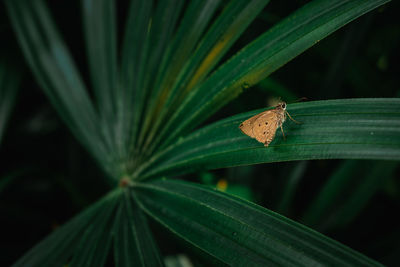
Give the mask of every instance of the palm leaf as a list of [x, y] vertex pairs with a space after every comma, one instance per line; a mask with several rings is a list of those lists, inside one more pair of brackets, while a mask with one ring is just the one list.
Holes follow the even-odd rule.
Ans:
[[116, 266], [163, 266], [162, 260], [152, 236], [145, 217], [143, 213], [139, 208], [136, 202], [132, 197], [128, 189], [124, 193], [124, 198], [117, 216], [115, 227], [115, 237], [114, 250]]
[[116, 208], [117, 202], [116, 200], [109, 205], [104, 205], [101, 211], [92, 219], [96, 223], [90, 224], [86, 227], [84, 232], [81, 237], [80, 241], [76, 247], [72, 258], [70, 262], [71, 266], [103, 266], [107, 256], [111, 241], [110, 229], [112, 229], [113, 224], [113, 220]]
[[377, 1], [373, 0], [315, 0], [298, 10], [248, 45], [215, 72], [206, 80], [195, 88], [163, 126], [162, 131], [158, 132], [157, 141], [153, 142], [153, 146], [162, 148], [175, 141], [177, 137], [188, 132], [242, 92], [258, 82], [317, 42], [347, 23], [388, 1], [384, 0]]
[[135, 184], [134, 193], [143, 209], [152, 217], [176, 235], [213, 257], [229, 265], [244, 266], [269, 266], [273, 265], [288, 266], [318, 266], [322, 265], [335, 266], [379, 266], [378, 263], [343, 245], [312, 230], [273, 212], [256, 205], [203, 186], [181, 181], [165, 180], [158, 180], [143, 184]]
[[[90, 207], [79, 214], [43, 240], [29, 251], [13, 265], [14, 267], [21, 266], [58, 266], [68, 262], [70, 258], [73, 254], [77, 247], [82, 241], [88, 231], [99, 226], [98, 222], [96, 219], [101, 217], [108, 221], [112, 217], [110, 213], [102, 211], [104, 210], [113, 211], [109, 209], [115, 206], [119, 199], [119, 191], [114, 191], [109, 194], [98, 201]], [[99, 238], [102, 233], [100, 232], [92, 232], [92, 236], [89, 237], [94, 240]], [[94, 248], [98, 244], [89, 243], [85, 244], [90, 248]], [[104, 247], [104, 244], [99, 245]]]
[[[173, 34], [184, 4], [184, 1], [176, 0], [167, 0], [158, 2], [153, 15], [149, 32], [149, 46], [148, 50], [151, 51], [148, 55], [144, 68], [144, 83], [143, 87], [137, 89], [144, 91], [144, 100], [142, 103], [138, 103], [141, 107], [135, 106], [135, 111], [138, 115], [134, 125], [134, 132], [133, 136], [136, 148], [139, 146], [139, 138], [136, 138], [136, 134], [142, 126], [149, 110], [149, 103], [154, 100], [154, 92], [156, 89], [156, 78], [159, 74], [160, 70], [160, 63], [165, 55], [170, 44], [173, 39]], [[133, 157], [138, 157], [136, 149], [134, 153]]]
[[120, 142], [125, 156], [130, 154], [135, 141], [138, 130], [146, 95], [146, 90], [144, 90], [145, 77], [150, 56], [152, 51], [151, 42], [156, 41], [151, 39], [153, 30], [149, 34], [149, 29], [151, 22], [151, 14], [153, 5], [153, 1], [131, 1], [128, 17], [126, 24], [122, 50], [121, 69], [121, 86], [119, 90], [118, 100], [120, 129]]
[[116, 53], [115, 6], [114, 1], [103, 1], [83, 0], [82, 5], [85, 34], [86, 39], [88, 60], [90, 67], [92, 85], [97, 99], [97, 103], [99, 107], [99, 111], [103, 113], [107, 122], [115, 117], [109, 116], [115, 113], [114, 95], [117, 90], [117, 70]]
[[[256, 113], [241, 114], [206, 127], [178, 141], [178, 137], [188, 132], [245, 89], [259, 81], [333, 31], [389, 0], [316, 0], [305, 6], [264, 34], [211, 74], [219, 61], [267, 1], [233, 2], [218, 15], [218, 9], [222, 1], [192, 1], [186, 5], [181, 1], [158, 1], [155, 8], [152, 1], [133, 1], [129, 11], [122, 48], [121, 67], [117, 66], [116, 51], [115, 7], [113, 2], [84, 0], [84, 23], [91, 79], [96, 102], [92, 101], [75, 65], [55, 26], [43, 0], [6, 0], [6, 6], [19, 41], [34, 75], [57, 110], [76, 137], [96, 159], [109, 176], [111, 185], [123, 177], [119, 187], [60, 228], [26, 254], [16, 265], [45, 266], [69, 263], [73, 265], [104, 265], [112, 244], [116, 266], [137, 265], [162, 265], [162, 261], [142, 210], [199, 249], [225, 263], [303, 264], [360, 265], [378, 265], [370, 259], [307, 228], [258, 206], [203, 187], [182, 182], [166, 181], [134, 183], [129, 180], [182, 173], [188, 170], [209, 169], [248, 164], [304, 159], [329, 158], [368, 158], [399, 159], [399, 99], [340, 100], [304, 103], [289, 106], [289, 111], [303, 125], [284, 124], [288, 138], [283, 143], [279, 134], [268, 149], [240, 133], [237, 127], [241, 121]], [[184, 6], [188, 7], [183, 15], [179, 13]], [[183, 20], [176, 28], [180, 15]]]
[[248, 118], [260, 112], [259, 110], [237, 115], [215, 123], [195, 132], [152, 157], [134, 176], [141, 179], [159, 176], [190, 172], [194, 172], [198, 170], [220, 168], [251, 164], [296, 160], [325, 159], [381, 159], [400, 160], [400, 99], [357, 99], [318, 101], [308, 102], [288, 105], [288, 111], [294, 119], [303, 123], [296, 124], [289, 120], [284, 124], [285, 140], [279, 130], [273, 142], [266, 148], [261, 144], [245, 135], [238, 128], [239, 124]]
[[[152, 93], [153, 97], [149, 99], [148, 107], [146, 113], [139, 138], [138, 143], [144, 146], [150, 140], [154, 133], [155, 126], [154, 122], [159, 115], [168, 97], [171, 93], [175, 78], [184, 66], [191, 54], [194, 50], [197, 43], [217, 9], [221, 1], [219, 0], [207, 0], [205, 1], [197, 0], [190, 1], [179, 26], [172, 41], [169, 45], [163, 57], [156, 77], [156, 81], [152, 89]], [[150, 127], [154, 132], [149, 134]]]
[[17, 262], [12, 266], [57, 266], [67, 262], [73, 266], [103, 266], [109, 254], [112, 242], [114, 241], [115, 262], [117, 266], [147, 266], [146, 264], [153, 266], [163, 266], [162, 261], [155, 243], [149, 230], [146, 219], [143, 214], [127, 190], [116, 189], [79, 214], [42, 241], [29, 251]]
[[68, 51], [61, 39], [50, 15], [45, 5], [42, 0], [36, 1], [19, 0], [19, 1], [5, 1], [16, 33], [29, 64], [36, 78], [52, 103], [71, 130], [77, 138], [91, 153], [108, 175], [113, 177], [117, 172], [112, 164], [113, 149], [112, 142], [104, 133], [100, 124], [99, 118], [89, 97], [86, 88]]
[[195, 85], [203, 80], [220, 60], [248, 26], [264, 8], [270, 0], [256, 0], [248, 1], [234, 0], [229, 3], [218, 17], [199, 43], [193, 55], [188, 58], [186, 63], [181, 69], [171, 87], [170, 92], [166, 97], [165, 103], [158, 113], [151, 131], [146, 140], [151, 140], [158, 131], [161, 123], [164, 119], [169, 117], [179, 106], [185, 97]]
[[118, 145], [115, 140], [113, 129], [115, 129], [116, 109], [117, 78], [116, 38], [115, 5], [113, 1], [100, 0], [102, 1], [84, 0], [82, 4], [86, 42], [87, 53], [93, 91], [94, 91], [100, 116], [102, 131], [106, 137], [104, 140], [109, 142], [108, 146], [114, 148]]

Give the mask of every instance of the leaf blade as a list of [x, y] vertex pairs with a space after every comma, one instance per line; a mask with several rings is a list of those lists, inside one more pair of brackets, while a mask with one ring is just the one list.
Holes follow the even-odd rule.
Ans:
[[163, 266], [160, 254], [147, 223], [144, 213], [140, 209], [137, 204], [136, 201], [129, 191], [125, 191], [123, 194], [123, 199], [117, 216], [117, 223], [115, 225], [115, 238], [114, 250], [116, 266]]
[[218, 122], [195, 132], [151, 158], [135, 175], [138, 179], [181, 173], [203, 169], [211, 169], [262, 163], [283, 161], [339, 158], [352, 159], [377, 159], [400, 160], [400, 99], [345, 99], [342, 100], [315, 101], [288, 105], [288, 111], [294, 119], [299, 120], [303, 124], [295, 124], [289, 120], [282, 125], [287, 139], [283, 140], [282, 135], [279, 131], [267, 149], [260, 143], [243, 134], [238, 127], [242, 121], [262, 111], [259, 110], [234, 116]]
[[115, 139], [116, 137], [114, 131], [115, 126], [114, 122], [116, 117], [117, 77], [117, 54], [116, 49], [117, 45], [116, 36], [116, 32], [115, 5], [114, 1], [103, 0], [101, 1], [86, 0], [82, 2], [82, 13], [84, 29], [84, 35], [86, 42], [86, 51], [92, 87], [94, 92], [102, 130], [106, 137], [105, 140], [109, 142], [109, 147], [113, 149], [117, 143]]
[[[187, 61], [173, 83], [171, 91], [167, 97], [165, 107], [159, 114], [157, 118], [159, 123], [153, 127], [159, 127], [161, 122], [170, 117], [193, 87], [205, 79], [206, 77], [250, 24], [269, 2], [269, 0], [255, 0], [249, 1], [233, 0], [226, 6], [211, 26], [197, 46], [192, 56]], [[151, 146], [150, 150], [154, 150], [160, 140], [157, 135]]]
[[301, 8], [251, 43], [243, 49], [222, 66], [205, 81], [191, 92], [159, 135], [161, 140], [165, 139], [161, 148], [171, 143], [179, 136], [198, 125], [208, 117], [243, 91], [255, 84], [320, 40], [344, 25], [365, 13], [389, 1], [385, 0], [378, 1], [372, 0], [349, 0], [345, 1], [339, 0], [332, 1], [324, 0], [316, 0]]
[[114, 171], [111, 162], [113, 153], [110, 153], [110, 140], [107, 141], [101, 130], [98, 114], [95, 110], [87, 92], [86, 88], [70, 55], [68, 50], [60, 37], [49, 11], [43, 1], [28, 1], [24, 0], [20, 1], [11, 1], [7, 0], [5, 3], [20, 45], [35, 77], [49, 99], [76, 138], [80, 141], [100, 164], [109, 175], [110, 180], [119, 171]]
[[151, 44], [149, 29], [151, 24], [151, 20], [153, 1], [135, 1], [130, 3], [127, 21], [125, 26], [122, 50], [121, 69], [120, 77], [121, 83], [120, 92], [118, 95], [119, 119], [118, 117], [120, 137], [123, 141], [121, 147], [123, 155], [129, 155], [130, 151], [136, 140], [146, 96], [145, 77], [148, 64], [147, 62], [150, 56], [151, 52], [150, 48]]
[[375, 266], [379, 264], [357, 252], [304, 226], [254, 204], [208, 188], [188, 182], [168, 180], [156, 180], [148, 183], [135, 185], [134, 190], [141, 206], [147, 213], [171, 231], [200, 249], [227, 264], [244, 265], [268, 265], [275, 264], [289, 266], [335, 265], [358, 265]]
[[[152, 93], [153, 95], [149, 102], [140, 135], [139, 144], [145, 147], [148, 146], [156, 133], [158, 126], [161, 122], [158, 118], [158, 114], [162, 111], [170, 94], [172, 93], [171, 89], [176, 77], [177, 76], [195, 48], [199, 39], [209, 23], [221, 2], [220, 0], [211, 0], [201, 1], [196, 0], [190, 1], [174, 37], [162, 59]], [[142, 147], [143, 151], [147, 149]]]
[[70, 263], [73, 266], [103, 266], [107, 257], [111, 243], [112, 235], [108, 230], [113, 224], [114, 213], [120, 199], [119, 197], [115, 197], [108, 203], [104, 204], [92, 220], [92, 222], [86, 228], [80, 239], [79, 243], [76, 247]]
[[103, 1], [84, 0], [82, 4], [84, 27], [86, 42], [86, 47], [92, 84], [97, 99], [97, 103], [100, 108], [99, 111], [104, 113], [105, 118], [112, 119], [115, 112], [113, 91], [116, 92], [117, 67], [116, 50], [115, 7], [114, 1], [101, 0]]
[[55, 266], [61, 263], [67, 263], [67, 261], [73, 252], [80, 240], [82, 234], [92, 219], [101, 210], [103, 206], [108, 204], [118, 198], [118, 191], [113, 191], [76, 216], [52, 233], [30, 250], [12, 266]]

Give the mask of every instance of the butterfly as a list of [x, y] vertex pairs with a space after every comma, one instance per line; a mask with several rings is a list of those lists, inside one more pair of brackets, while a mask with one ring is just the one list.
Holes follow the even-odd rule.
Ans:
[[297, 123], [301, 123], [293, 119], [290, 115], [286, 110], [286, 102], [281, 102], [276, 105], [274, 109], [267, 110], [252, 117], [246, 120], [239, 125], [239, 129], [245, 134], [255, 139], [259, 142], [264, 143], [266, 148], [271, 143], [275, 136], [276, 131], [279, 127], [281, 129], [284, 139], [285, 137], [282, 126], [286, 119], [286, 114], [293, 121]]

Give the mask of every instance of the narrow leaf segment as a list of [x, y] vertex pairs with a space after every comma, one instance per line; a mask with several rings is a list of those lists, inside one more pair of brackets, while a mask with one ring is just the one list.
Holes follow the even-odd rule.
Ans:
[[139, 208], [135, 200], [130, 193], [129, 189], [124, 189], [118, 188], [101, 199], [55, 231], [25, 254], [21, 259], [13, 265], [14, 267], [31, 266], [63, 266], [66, 264], [73, 266], [104, 266], [110, 254], [112, 243], [114, 247], [114, 260], [117, 266], [163, 266], [162, 260], [155, 242], [150, 231], [145, 215]]
[[387, 0], [317, 0], [309, 3], [298, 10], [245, 47], [236, 55], [220, 67], [203, 82], [197, 85], [186, 98], [173, 115], [166, 123], [158, 136], [160, 148], [172, 143], [181, 135], [187, 133], [206, 119], [223, 106], [236, 97], [242, 92], [260, 81], [292, 59], [319, 41], [346, 24], [373, 9], [389, 1]]
[[254, 204], [206, 187], [182, 181], [164, 180], [158, 180], [143, 184], [135, 184], [134, 193], [142, 208], [152, 217], [175, 234], [218, 260], [230, 265], [241, 266], [269, 266], [273, 265], [290, 266], [378, 266], [379, 264], [355, 251], [306, 227], [268, 210]]
[[273, 162], [299, 160], [322, 159], [377, 159], [400, 160], [400, 99], [390, 98], [392, 99], [350, 99], [306, 102], [288, 105], [288, 111], [300, 124], [296, 124], [287, 119], [283, 126], [286, 137], [285, 141], [279, 131], [268, 148], [245, 135], [238, 129], [239, 123], [263, 110], [258, 110], [234, 116], [218, 122], [197, 131], [179, 141], [153, 157], [134, 175], [140, 179], [165, 175], [174, 175], [181, 173], [194, 172], [201, 169], [211, 169], [242, 165]]

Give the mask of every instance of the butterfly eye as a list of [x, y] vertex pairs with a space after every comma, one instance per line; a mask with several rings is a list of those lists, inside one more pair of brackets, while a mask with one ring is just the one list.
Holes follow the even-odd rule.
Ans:
[[286, 103], [284, 103], [281, 105], [284, 110], [286, 107]]

